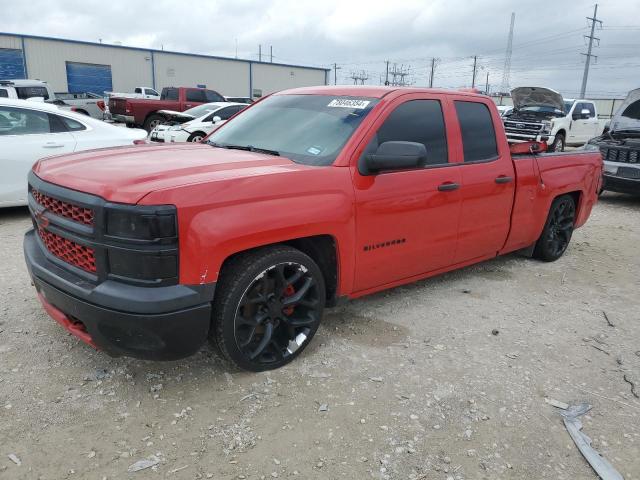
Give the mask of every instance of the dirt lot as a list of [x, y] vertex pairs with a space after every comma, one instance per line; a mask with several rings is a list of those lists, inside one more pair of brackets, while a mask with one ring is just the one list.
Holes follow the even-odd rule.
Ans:
[[[30, 223], [25, 209], [0, 210], [0, 451], [0, 479], [121, 479], [125, 478], [220, 479], [298, 478], [469, 479], [584, 479], [596, 478], [566, 432], [556, 408], [545, 403], [544, 396], [568, 402], [588, 401], [594, 408], [582, 423], [597, 449], [629, 480], [640, 479], [640, 399], [633, 397], [631, 381], [640, 395], [640, 200], [606, 193], [586, 227], [576, 232], [568, 253], [556, 263], [546, 264], [514, 255], [356, 301], [328, 313], [313, 343], [297, 362], [283, 369], [258, 375], [234, 371], [207, 348], [192, 358], [167, 364], [110, 358], [78, 342], [43, 313], [31, 287], [21, 254], [22, 235]], [[159, 463], [153, 467], [128, 474], [128, 467], [145, 458]]]

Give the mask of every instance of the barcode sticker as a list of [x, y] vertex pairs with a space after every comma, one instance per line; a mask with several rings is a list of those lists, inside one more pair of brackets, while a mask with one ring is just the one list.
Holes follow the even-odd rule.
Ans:
[[347, 108], [358, 109], [364, 109], [369, 105], [370, 101], [353, 99], [334, 99], [326, 106], [331, 107]]

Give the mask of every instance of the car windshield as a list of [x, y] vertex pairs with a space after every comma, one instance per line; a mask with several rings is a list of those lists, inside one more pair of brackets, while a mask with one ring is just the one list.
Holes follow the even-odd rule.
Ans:
[[200, 105], [184, 111], [183, 113], [193, 116], [195, 118], [197, 118], [217, 109], [221, 107], [218, 105], [214, 105], [210, 104], [206, 104]]
[[361, 97], [339, 97], [327, 95], [274, 95], [245, 110], [219, 130], [215, 131], [208, 139], [208, 143], [215, 146], [231, 148], [236, 147], [276, 152], [296, 162], [311, 165], [331, 165], [344, 145], [362, 121], [377, 103], [378, 99]]
[[572, 108], [575, 101], [571, 100], [573, 101], [564, 101], [564, 108], [566, 113], [570, 112], [571, 108]]

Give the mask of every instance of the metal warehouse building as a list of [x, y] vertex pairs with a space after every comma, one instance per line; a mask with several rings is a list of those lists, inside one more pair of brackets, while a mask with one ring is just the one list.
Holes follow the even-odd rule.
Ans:
[[103, 95], [104, 91], [131, 92], [138, 86], [150, 86], [157, 89], [169, 86], [205, 86], [227, 96], [246, 96], [259, 97], [275, 91], [302, 86], [325, 85], [328, 78], [328, 69], [255, 61], [206, 55], [184, 53], [17, 34], [0, 33], [0, 79], [40, 79], [48, 82], [56, 92], [80, 93], [88, 91]]

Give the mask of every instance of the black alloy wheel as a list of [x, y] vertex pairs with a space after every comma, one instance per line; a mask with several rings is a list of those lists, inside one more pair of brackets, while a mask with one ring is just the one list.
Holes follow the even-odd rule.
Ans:
[[214, 340], [224, 355], [239, 367], [250, 371], [261, 371], [277, 368], [293, 360], [308, 344], [319, 326], [325, 302], [325, 288], [321, 272], [313, 260], [303, 253], [293, 248], [283, 246], [264, 248], [239, 257], [226, 268], [214, 301]]
[[542, 234], [536, 244], [534, 252], [534, 257], [547, 261], [552, 261], [556, 260], [562, 256], [568, 247], [574, 229], [576, 213], [575, 203], [573, 198], [567, 194], [554, 200], [551, 206], [547, 220]]

